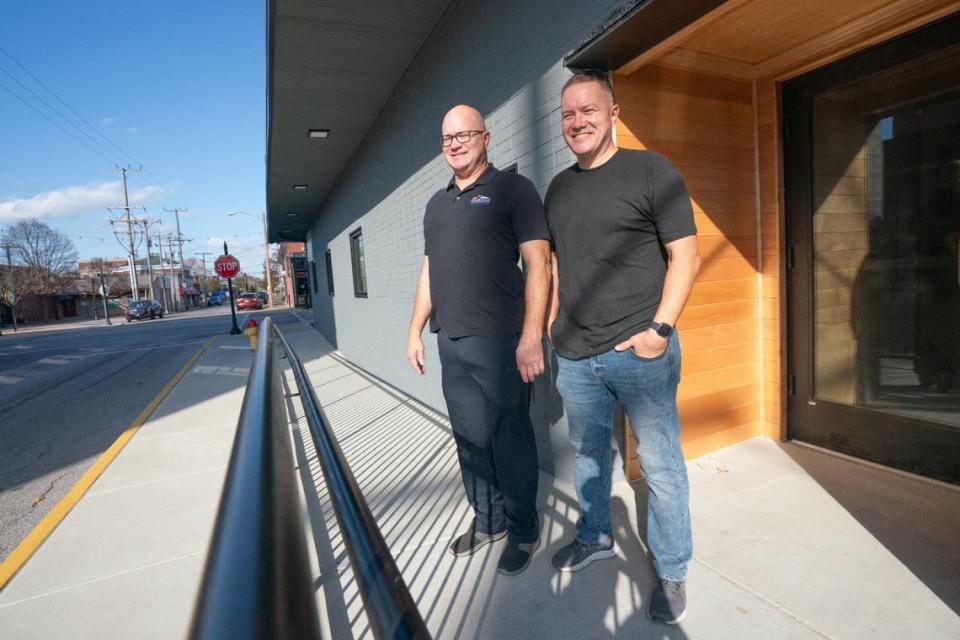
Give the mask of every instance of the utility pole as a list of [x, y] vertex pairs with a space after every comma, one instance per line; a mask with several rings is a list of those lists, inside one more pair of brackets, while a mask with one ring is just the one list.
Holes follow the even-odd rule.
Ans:
[[268, 306], [272, 309], [274, 305], [274, 296], [272, 280], [272, 276], [270, 268], [268, 233], [266, 212], [264, 211], [262, 215], [263, 222], [264, 244], [264, 265], [268, 299]]
[[107, 290], [103, 271], [102, 270], [102, 261], [101, 263], [101, 269], [99, 272], [99, 276], [101, 284], [101, 294], [104, 312], [107, 325], [112, 325], [109, 315], [109, 312], [107, 302]]
[[151, 249], [152, 243], [149, 233], [149, 228], [150, 222], [149, 218], [145, 217], [137, 222], [143, 225], [143, 231], [146, 245], [147, 268], [149, 283], [149, 292], [150, 298], [155, 299], [154, 281], [152, 269], [152, 261], [150, 249]]
[[203, 292], [205, 298], [208, 294], [207, 282], [206, 267], [206, 259], [205, 259], [207, 255], [213, 255], [213, 252], [200, 252], [196, 255], [199, 255], [202, 266], [202, 280]]
[[[189, 209], [177, 207], [171, 210], [165, 208], [165, 211], [171, 211], [175, 213], [177, 233], [178, 252], [180, 264], [180, 280], [181, 286], [185, 287], [184, 262], [182, 249], [184, 240], [180, 227], [179, 213], [183, 212], [186, 213]], [[186, 308], [185, 303], [183, 308]]]
[[159, 253], [161, 280], [162, 304], [165, 314], [170, 312], [169, 306], [167, 299], [167, 290], [166, 285], [162, 236], [158, 233], [157, 238], [157, 242]]
[[[180, 310], [186, 310], [180, 291], [181, 287], [184, 287], [183, 277], [182, 260], [179, 271], [180, 275], [179, 280], [175, 286], [171, 283], [171, 295], [175, 309]], [[173, 264], [175, 258], [173, 234], [166, 237], [171, 263], [171, 276], [173, 276], [175, 271]]]
[[134, 170], [129, 167], [117, 167], [121, 174], [121, 180], [123, 189], [124, 201], [123, 209], [124, 213], [123, 217], [118, 221], [110, 220], [111, 226], [116, 222], [125, 222], [126, 226], [127, 244], [126, 248], [129, 254], [131, 262], [131, 272], [130, 277], [133, 300], [139, 300], [139, 288], [136, 270], [136, 257], [135, 240], [133, 226], [135, 221], [131, 218], [126, 177], [127, 172]]
[[11, 252], [15, 245], [9, 243], [5, 243], [0, 246], [5, 250], [7, 269], [8, 288], [13, 296], [13, 304], [8, 305], [11, 311], [12, 321], [15, 334], [18, 330], [17, 325], [16, 310], [15, 306], [16, 298], [20, 291], [14, 291], [12, 286], [14, 278], [13, 274]]

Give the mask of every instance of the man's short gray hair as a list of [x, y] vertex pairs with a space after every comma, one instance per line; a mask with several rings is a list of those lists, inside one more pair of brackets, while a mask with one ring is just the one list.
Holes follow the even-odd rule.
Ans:
[[610, 95], [612, 103], [616, 105], [616, 100], [611, 80], [610, 81], [609, 72], [598, 69], [574, 69], [573, 74], [565, 83], [562, 88], [561, 95], [571, 86], [587, 82], [598, 82], [606, 91]]

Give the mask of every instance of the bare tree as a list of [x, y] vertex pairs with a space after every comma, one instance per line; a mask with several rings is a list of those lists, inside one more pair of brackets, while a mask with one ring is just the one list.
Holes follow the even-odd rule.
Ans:
[[70, 238], [36, 219], [25, 219], [17, 222], [6, 228], [2, 235], [2, 243], [11, 247], [15, 263], [21, 267], [22, 280], [21, 291], [41, 294], [58, 292], [62, 275], [74, 267], [79, 256]]

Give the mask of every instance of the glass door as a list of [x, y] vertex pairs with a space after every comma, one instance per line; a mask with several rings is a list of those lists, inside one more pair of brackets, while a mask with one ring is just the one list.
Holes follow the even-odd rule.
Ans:
[[785, 198], [787, 209], [790, 331], [788, 431], [792, 437], [868, 459], [953, 482], [960, 482], [960, 113], [960, 43], [955, 39], [960, 20], [956, 16], [784, 84]]

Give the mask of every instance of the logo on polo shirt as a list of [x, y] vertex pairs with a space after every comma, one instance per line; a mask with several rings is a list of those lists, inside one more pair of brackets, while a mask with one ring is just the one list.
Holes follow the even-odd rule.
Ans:
[[470, 204], [474, 206], [485, 206], [489, 205], [491, 200], [488, 196], [482, 195], [477, 195], [470, 200]]

